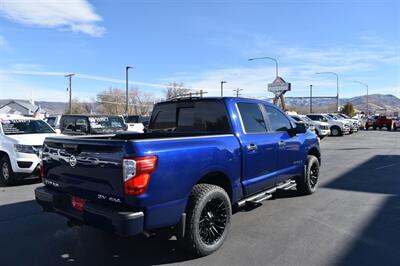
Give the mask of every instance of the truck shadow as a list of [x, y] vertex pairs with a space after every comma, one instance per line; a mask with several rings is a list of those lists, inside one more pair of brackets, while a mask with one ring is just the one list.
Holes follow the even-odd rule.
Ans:
[[[131, 238], [123, 238], [87, 227], [76, 227], [70, 228], [66, 226], [66, 219], [58, 215], [49, 213], [43, 213], [33, 199], [29, 201], [0, 205], [0, 251], [1, 265], [152, 265], [156, 265], [183, 262], [193, 262], [197, 259], [185, 252], [174, 238], [168, 240], [159, 238], [150, 239], [139, 236]], [[324, 188], [367, 193], [377, 193], [383, 199], [379, 207], [373, 206], [376, 210], [367, 220], [363, 220], [358, 231], [353, 233], [354, 237], [335, 260], [335, 265], [397, 265], [400, 260], [400, 195], [400, 156], [379, 155], [374, 157], [346, 173], [323, 185]], [[301, 197], [295, 190], [279, 191], [273, 196], [277, 199], [295, 197]]]
[[58, 215], [50, 213], [44, 213], [34, 200], [4, 205], [0, 205], [0, 251], [1, 265], [72, 265], [122, 265], [154, 265], [193, 260], [195, 258], [183, 250], [175, 238], [148, 238], [141, 236], [126, 238], [103, 232], [86, 226], [69, 228], [66, 224], [66, 219]]
[[379, 155], [374, 157], [332, 181], [324, 185], [325, 188], [368, 193], [375, 193], [383, 195], [383, 199], [378, 207], [373, 206], [376, 210], [368, 221], [363, 221], [359, 232], [357, 232], [357, 236], [337, 261], [337, 265], [399, 265], [400, 259], [400, 207], [400, 155]]

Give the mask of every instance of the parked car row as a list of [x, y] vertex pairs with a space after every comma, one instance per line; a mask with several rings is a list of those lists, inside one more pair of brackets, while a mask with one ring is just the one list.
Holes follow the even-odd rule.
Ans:
[[300, 115], [292, 112], [287, 112], [291, 117], [297, 121], [303, 121], [309, 129], [315, 132], [321, 139], [329, 135], [336, 136], [341, 136], [347, 134], [351, 134], [359, 131], [361, 123], [357, 119], [353, 119], [349, 117], [344, 114], [339, 114], [331, 113], [327, 114], [321, 113], [316, 113], [304, 115]]
[[44, 121], [40, 119], [18, 115], [10, 115], [0, 114], [0, 182], [6, 185], [10, 185], [21, 179], [34, 178], [39, 176], [39, 165], [40, 161], [39, 157], [45, 137], [64, 135], [75, 136], [112, 134], [126, 131], [136, 133], [143, 133], [144, 127], [143, 123], [146, 123], [146, 119], [138, 116], [133, 116], [136, 119], [134, 124], [125, 122], [125, 119], [131, 122], [133, 118], [130, 116], [126, 117], [111, 115], [56, 115], [50, 116]]

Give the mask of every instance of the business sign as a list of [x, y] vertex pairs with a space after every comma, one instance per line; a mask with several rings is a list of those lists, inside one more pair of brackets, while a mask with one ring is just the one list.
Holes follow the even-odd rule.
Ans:
[[288, 83], [281, 78], [282, 77], [277, 77], [272, 83], [268, 84], [268, 91], [274, 93], [281, 93], [286, 91], [290, 91], [291, 89], [291, 83]]

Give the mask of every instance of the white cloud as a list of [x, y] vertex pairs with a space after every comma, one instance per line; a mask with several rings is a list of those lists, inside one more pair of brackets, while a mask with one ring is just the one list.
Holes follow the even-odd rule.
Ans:
[[0, 4], [0, 15], [1, 15], [13, 21], [27, 25], [52, 28], [59, 28], [63, 30], [68, 30], [74, 32], [81, 32], [96, 37], [101, 37], [105, 32], [105, 28], [97, 25], [102, 19], [95, 11], [94, 9], [87, 0], [38, 0], [34, 1], [30, 0], [2, 0]]
[[0, 36], [0, 48], [7, 48], [8, 46], [8, 44], [5, 38], [1, 35]]
[[[210, 93], [207, 95], [220, 95], [220, 80], [227, 80], [226, 89], [226, 95], [233, 95], [232, 90], [238, 88], [244, 89], [243, 94], [254, 97], [272, 96], [266, 91], [268, 83], [272, 82], [275, 75], [274, 62], [268, 60], [249, 62], [246, 67], [245, 62], [249, 57], [275, 56], [279, 62], [279, 74], [292, 84], [292, 91], [289, 96], [304, 96], [308, 94], [310, 84], [314, 85], [315, 93], [319, 96], [336, 95], [336, 80], [334, 76], [314, 74], [318, 72], [332, 71], [339, 74], [340, 95], [345, 97], [363, 94], [364, 90], [352, 82], [355, 78], [370, 82], [371, 87], [383, 86], [390, 87], [399, 82], [395, 80], [375, 80], [371, 77], [388, 67], [400, 69], [400, 61], [399, 46], [394, 45], [383, 42], [378, 43], [376, 39], [367, 38], [360, 38], [359, 44], [337, 44], [333, 43], [328, 47], [302, 47], [296, 44], [290, 45], [277, 42], [265, 37], [247, 35], [240, 32], [234, 39], [231, 34], [226, 42], [219, 42], [240, 54], [243, 59], [242, 67], [227, 67], [216, 69], [210, 69], [193, 73], [177, 73], [165, 80], [185, 82], [195, 88], [200, 88]], [[386, 93], [392, 93], [399, 96], [399, 90], [392, 89]], [[380, 84], [382, 82], [388, 84]]]

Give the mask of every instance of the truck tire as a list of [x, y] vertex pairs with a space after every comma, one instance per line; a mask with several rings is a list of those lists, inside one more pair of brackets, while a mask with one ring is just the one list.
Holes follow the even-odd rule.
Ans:
[[218, 186], [209, 184], [196, 184], [190, 194], [188, 206], [186, 212], [187, 215], [186, 222], [185, 236], [182, 240], [184, 247], [198, 256], [205, 256], [210, 254], [217, 250], [222, 245], [228, 234], [232, 212], [230, 199], [225, 190]]
[[336, 126], [332, 126], [331, 129], [331, 135], [334, 136], [341, 136], [343, 135], [341, 130], [340, 127]]
[[312, 155], [308, 155], [306, 161], [304, 175], [296, 178], [296, 183], [297, 191], [304, 195], [309, 195], [314, 193], [317, 189], [319, 181], [319, 163], [318, 158]]
[[0, 161], [0, 181], [3, 185], [7, 186], [12, 185], [16, 182], [15, 181], [16, 176], [12, 169], [9, 159], [7, 156], [3, 156]]

